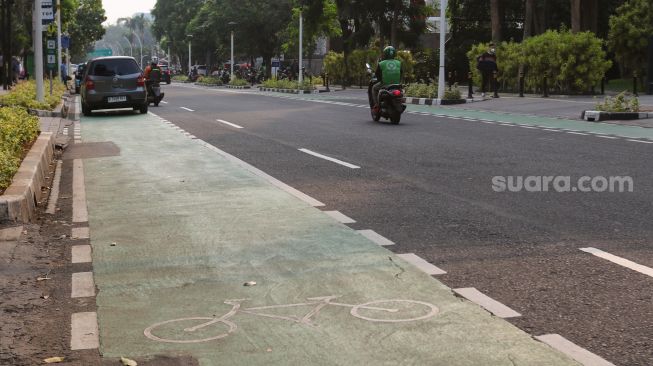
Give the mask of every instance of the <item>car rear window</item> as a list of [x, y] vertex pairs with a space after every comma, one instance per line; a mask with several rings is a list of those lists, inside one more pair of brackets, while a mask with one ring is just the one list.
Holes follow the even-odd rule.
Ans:
[[96, 76], [118, 76], [134, 74], [140, 73], [141, 71], [137, 64], [134, 60], [126, 59], [110, 59], [108, 60], [100, 60], [93, 63], [93, 68], [90, 74]]

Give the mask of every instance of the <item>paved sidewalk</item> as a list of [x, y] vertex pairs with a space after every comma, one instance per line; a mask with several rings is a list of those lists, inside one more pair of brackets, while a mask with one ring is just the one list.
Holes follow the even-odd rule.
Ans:
[[[245, 168], [241, 163], [149, 114], [82, 118], [83, 142], [114, 142], [120, 150], [120, 156], [83, 159], [97, 299], [101, 352], [105, 358], [191, 355], [202, 365], [509, 365], [576, 365], [570, 359], [475, 305], [454, 296], [451, 290], [405, 261], [313, 207]], [[334, 296], [335, 305], [311, 306], [308, 298]], [[350, 304], [365, 304], [369, 306], [353, 308]], [[253, 280], [255, 286], [243, 286]]]

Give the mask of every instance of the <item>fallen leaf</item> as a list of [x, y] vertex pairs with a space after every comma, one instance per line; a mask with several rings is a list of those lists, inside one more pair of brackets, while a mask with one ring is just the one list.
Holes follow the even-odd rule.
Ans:
[[120, 360], [123, 366], [137, 366], [137, 362], [133, 360], [123, 357], [122, 356]]
[[44, 362], [49, 364], [52, 363], [59, 363], [64, 361], [64, 357], [52, 357], [44, 359]]

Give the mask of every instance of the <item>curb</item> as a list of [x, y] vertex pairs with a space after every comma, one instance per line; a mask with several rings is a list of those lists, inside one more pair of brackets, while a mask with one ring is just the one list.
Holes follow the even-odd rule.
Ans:
[[268, 92], [275, 92], [293, 94], [319, 94], [320, 91], [316, 90], [311, 91], [307, 92], [303, 90], [293, 89], [287, 89], [271, 88], [259, 87], [260, 92], [261, 91]]
[[220, 87], [224, 85], [220, 84], [216, 84], [200, 83], [199, 83], [196, 82], [192, 84], [197, 86], [212, 87]]
[[13, 178], [12, 183], [0, 198], [0, 222], [8, 221], [15, 223], [29, 223], [34, 217], [37, 203], [42, 199], [44, 195], [41, 188], [46, 185], [45, 179], [49, 174], [48, 168], [54, 157], [54, 147], [55, 137], [52, 132], [43, 132], [37, 139], [21, 164], [18, 171]]
[[404, 103], [408, 104], [417, 105], [430, 105], [428, 106], [437, 105], [448, 105], [459, 104], [472, 103], [475, 101], [472, 99], [463, 99], [455, 100], [443, 99], [445, 100], [439, 99], [417, 98], [411, 97], [404, 98]]
[[237, 86], [229, 85], [225, 85], [227, 88], [232, 89], [250, 89], [253, 87], [249, 86]]
[[67, 113], [67, 108], [65, 105], [65, 101], [61, 100], [63, 101], [52, 111], [33, 109], [28, 109], [29, 113], [40, 117], [65, 117]]
[[596, 122], [608, 120], [632, 120], [653, 118], [653, 112], [607, 112], [601, 111], [587, 110], [582, 112], [581, 117], [582, 120], [593, 122]]

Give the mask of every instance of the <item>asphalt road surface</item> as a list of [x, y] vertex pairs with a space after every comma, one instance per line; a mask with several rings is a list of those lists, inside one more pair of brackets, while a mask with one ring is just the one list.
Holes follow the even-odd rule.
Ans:
[[[474, 287], [523, 315], [509, 321], [532, 335], [556, 333], [618, 365], [653, 365], [653, 277], [579, 250], [590, 246], [653, 268], [653, 195], [651, 163], [652, 144], [630, 142], [626, 139], [496, 124], [418, 114], [405, 114], [400, 126], [371, 122], [368, 110], [355, 104], [366, 104], [362, 91], [336, 93], [333, 100], [352, 101], [352, 105], [323, 103], [222, 90], [212, 90], [176, 84], [166, 88], [166, 103], [150, 111], [326, 204], [327, 210], [338, 210], [357, 221], [351, 228], [374, 230], [397, 244], [389, 249], [398, 252], [413, 252], [448, 272], [438, 278], [451, 288]], [[628, 176], [634, 181], [633, 192], [495, 192], [492, 179], [497, 176], [571, 176], [572, 186], [579, 177]], [[314, 152], [338, 161], [327, 160], [306, 152]]]

